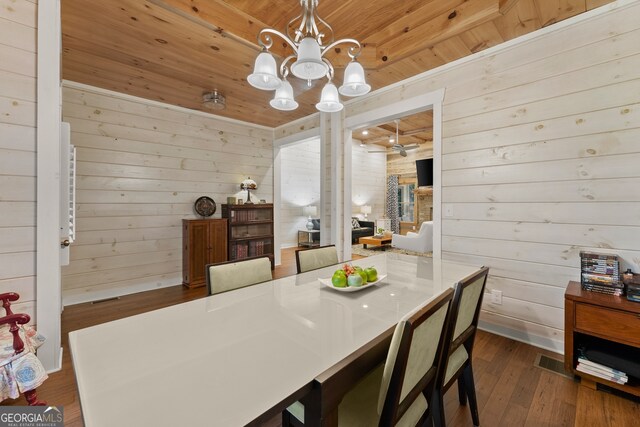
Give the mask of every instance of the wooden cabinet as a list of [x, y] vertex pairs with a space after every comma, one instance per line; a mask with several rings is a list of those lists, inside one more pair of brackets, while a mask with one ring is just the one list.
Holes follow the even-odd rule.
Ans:
[[190, 288], [205, 286], [205, 266], [208, 264], [227, 261], [227, 219], [191, 220], [183, 219], [183, 285]]
[[583, 290], [578, 282], [570, 282], [565, 293], [565, 370], [581, 377], [584, 384], [592, 387], [597, 383], [606, 385], [640, 397], [640, 385], [622, 385], [598, 378], [576, 370], [578, 356], [576, 351], [582, 340], [592, 337], [623, 344], [631, 347], [640, 348], [640, 303], [628, 301], [624, 296], [615, 296]]
[[222, 204], [222, 217], [227, 219], [228, 223], [228, 259], [231, 261], [265, 256], [269, 256], [273, 269], [274, 263], [274, 251], [273, 204], [254, 204], [234, 205]]

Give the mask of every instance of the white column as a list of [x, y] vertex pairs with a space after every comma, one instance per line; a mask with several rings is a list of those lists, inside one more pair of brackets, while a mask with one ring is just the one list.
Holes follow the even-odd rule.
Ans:
[[61, 45], [60, 0], [38, 1], [37, 110], [37, 226], [36, 249], [36, 287], [37, 297], [36, 306], [37, 326], [39, 331], [48, 340], [38, 349], [38, 356], [48, 372], [61, 369], [61, 317], [60, 230], [60, 134], [61, 112], [60, 63]]

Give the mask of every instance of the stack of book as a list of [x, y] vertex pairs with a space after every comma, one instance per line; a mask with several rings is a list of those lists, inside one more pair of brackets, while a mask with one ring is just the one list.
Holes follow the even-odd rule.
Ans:
[[624, 292], [624, 286], [620, 279], [620, 273], [618, 256], [611, 254], [601, 254], [584, 251], [580, 253], [581, 261], [581, 284], [583, 289], [591, 291], [615, 295], [622, 295]]
[[620, 384], [626, 384], [628, 381], [628, 376], [623, 372], [589, 360], [584, 357], [578, 357], [578, 364], [576, 370], [590, 375]]

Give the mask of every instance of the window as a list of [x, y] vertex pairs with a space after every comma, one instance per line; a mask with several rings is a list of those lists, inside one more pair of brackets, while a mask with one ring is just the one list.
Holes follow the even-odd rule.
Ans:
[[415, 183], [411, 183], [409, 184], [402, 184], [398, 186], [398, 214], [400, 221], [405, 222], [414, 222], [414, 195]]

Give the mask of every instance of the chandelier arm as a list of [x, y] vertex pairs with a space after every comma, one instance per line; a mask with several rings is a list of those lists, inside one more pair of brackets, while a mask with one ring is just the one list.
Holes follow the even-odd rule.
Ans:
[[286, 78], [289, 74], [289, 67], [287, 66], [289, 61], [296, 58], [296, 55], [290, 55], [283, 60], [280, 66], [280, 72], [283, 78]]
[[[330, 36], [329, 39], [329, 44], [333, 44], [335, 41], [335, 36], [333, 28], [316, 13], [316, 19], [322, 24], [326, 27], [328, 28]], [[323, 32], [319, 34], [323, 36], [325, 36], [325, 32]], [[316, 29], [317, 31], [317, 26]]]
[[304, 19], [302, 14], [300, 14], [288, 22], [285, 28], [286, 30], [286, 34], [290, 40], [295, 40], [297, 43], [297, 39], [300, 28], [299, 29], [295, 31], [295, 37], [291, 35], [291, 30], [292, 26], [294, 26], [296, 21], [300, 19]]
[[334, 75], [334, 71], [335, 71], [333, 66], [329, 60], [325, 58], [321, 58], [324, 63], [328, 66], [328, 73], [327, 73], [329, 81], [330, 81], [333, 79]]
[[[258, 36], [258, 44], [268, 50], [273, 44], [273, 41], [270, 35], [271, 34], [275, 35], [279, 37], [289, 44], [297, 56], [298, 49], [295, 43], [284, 34], [276, 30], [269, 28], [261, 30]], [[265, 41], [263, 42], [262, 37]]]
[[295, 32], [295, 38], [291, 38], [297, 43], [299, 43], [302, 38], [305, 37], [306, 33], [307, 19], [306, 13], [304, 13], [299, 16], [301, 16], [301, 20], [300, 24], [298, 28]]
[[353, 39], [342, 39], [334, 42], [322, 49], [321, 57], [324, 57], [325, 53], [335, 47], [341, 44], [352, 44], [355, 45], [348, 48], [348, 54], [351, 59], [356, 59], [360, 55], [362, 48], [361, 44], [357, 40]]

